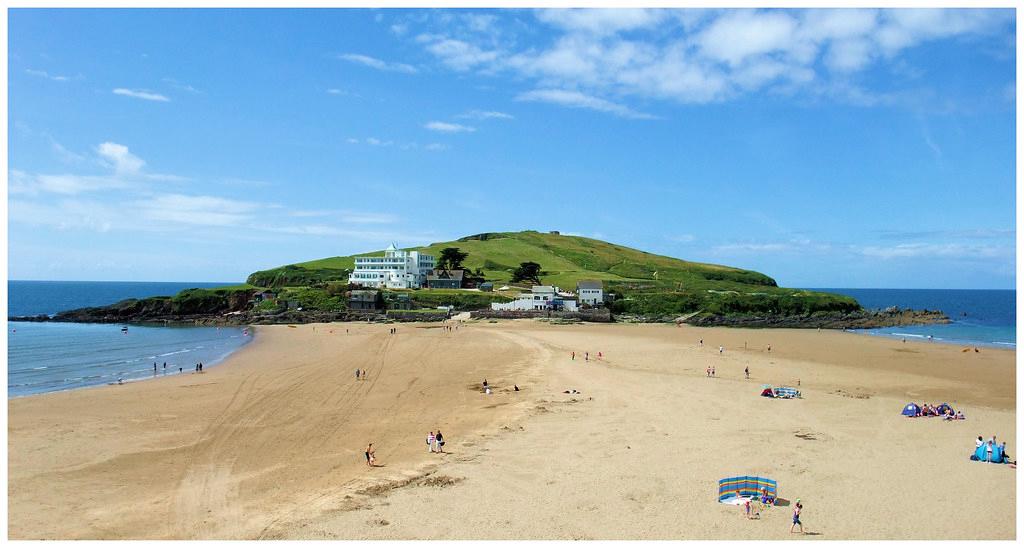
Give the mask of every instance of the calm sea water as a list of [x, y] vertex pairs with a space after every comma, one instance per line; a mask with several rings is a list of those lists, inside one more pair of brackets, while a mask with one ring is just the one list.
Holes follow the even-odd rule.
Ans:
[[[243, 334], [243, 328], [142, 326], [132, 325], [125, 334], [117, 324], [86, 324], [10, 322], [8, 326], [8, 396], [12, 397], [112, 383], [122, 379], [128, 381], [153, 378], [153, 364], [157, 363], [157, 376], [167, 375], [192, 372], [195, 364], [201, 361], [205, 366], [216, 364], [252, 338]], [[78, 282], [9, 281], [8, 286], [8, 315], [50, 314], [69, 309], [110, 304], [123, 299], [175, 294], [182, 289], [226, 285], [221, 283]]]
[[949, 324], [874, 329], [861, 331], [869, 334], [900, 338], [926, 339], [930, 336], [937, 341], [958, 344], [980, 345], [1015, 348], [1016, 338], [1016, 290], [959, 290], [818, 288], [817, 290], [847, 295], [856, 299], [866, 308], [883, 309], [893, 305], [903, 308], [941, 310], [953, 321]]

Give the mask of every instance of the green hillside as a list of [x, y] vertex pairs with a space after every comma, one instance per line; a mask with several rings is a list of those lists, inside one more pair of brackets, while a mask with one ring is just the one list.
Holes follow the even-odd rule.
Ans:
[[[772, 278], [757, 272], [719, 265], [691, 262], [659, 255], [589, 238], [531, 231], [501, 233], [486, 233], [411, 249], [439, 256], [442, 248], [455, 247], [469, 254], [463, 265], [472, 270], [481, 269], [486, 279], [498, 285], [510, 283], [513, 269], [526, 260], [538, 263], [542, 266], [541, 283], [573, 290], [578, 279], [603, 279], [606, 289], [620, 296], [615, 306], [615, 312], [646, 314], [670, 314], [697, 311], [720, 314], [761, 312], [766, 313], [807, 314], [817, 312], [848, 311], [860, 308], [856, 301], [848, 297], [808, 291], [779, 288]], [[354, 265], [353, 256], [320, 259], [253, 273], [247, 281], [254, 286], [269, 287], [316, 285], [329, 281], [344, 281]], [[382, 255], [384, 251], [372, 251], [359, 255]]]

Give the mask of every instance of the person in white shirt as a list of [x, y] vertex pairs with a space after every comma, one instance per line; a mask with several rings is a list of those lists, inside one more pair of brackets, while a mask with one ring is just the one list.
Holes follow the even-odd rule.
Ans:
[[429, 452], [435, 452], [435, 435], [432, 430], [428, 435], [426, 439], [427, 446]]

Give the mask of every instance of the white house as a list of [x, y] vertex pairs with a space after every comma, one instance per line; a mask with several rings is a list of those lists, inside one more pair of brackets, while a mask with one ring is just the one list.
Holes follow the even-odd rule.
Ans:
[[349, 283], [366, 287], [399, 289], [418, 288], [424, 285], [428, 273], [434, 269], [435, 260], [432, 255], [421, 254], [417, 251], [402, 251], [392, 244], [385, 250], [383, 257], [355, 257], [355, 267], [349, 278]]
[[561, 289], [551, 286], [533, 286], [530, 293], [522, 293], [513, 301], [506, 303], [491, 303], [492, 310], [522, 311], [541, 310], [557, 310], [574, 311], [578, 309], [576, 300], [559, 295]]
[[577, 292], [580, 303], [595, 306], [603, 304], [604, 300], [603, 289], [603, 285], [601, 281], [593, 280], [580, 280], [577, 284]]

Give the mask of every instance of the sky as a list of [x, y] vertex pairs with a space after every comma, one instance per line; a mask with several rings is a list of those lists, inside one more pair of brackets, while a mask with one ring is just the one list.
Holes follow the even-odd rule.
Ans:
[[13, 280], [242, 281], [251, 271], [312, 259], [445, 241], [476, 233], [533, 229], [592, 237], [664, 255], [758, 270], [791, 287], [1015, 288], [1015, 23], [1013, 10], [432, 10], [426, 9], [238, 10], [10, 9], [9, 14], [8, 277]]

